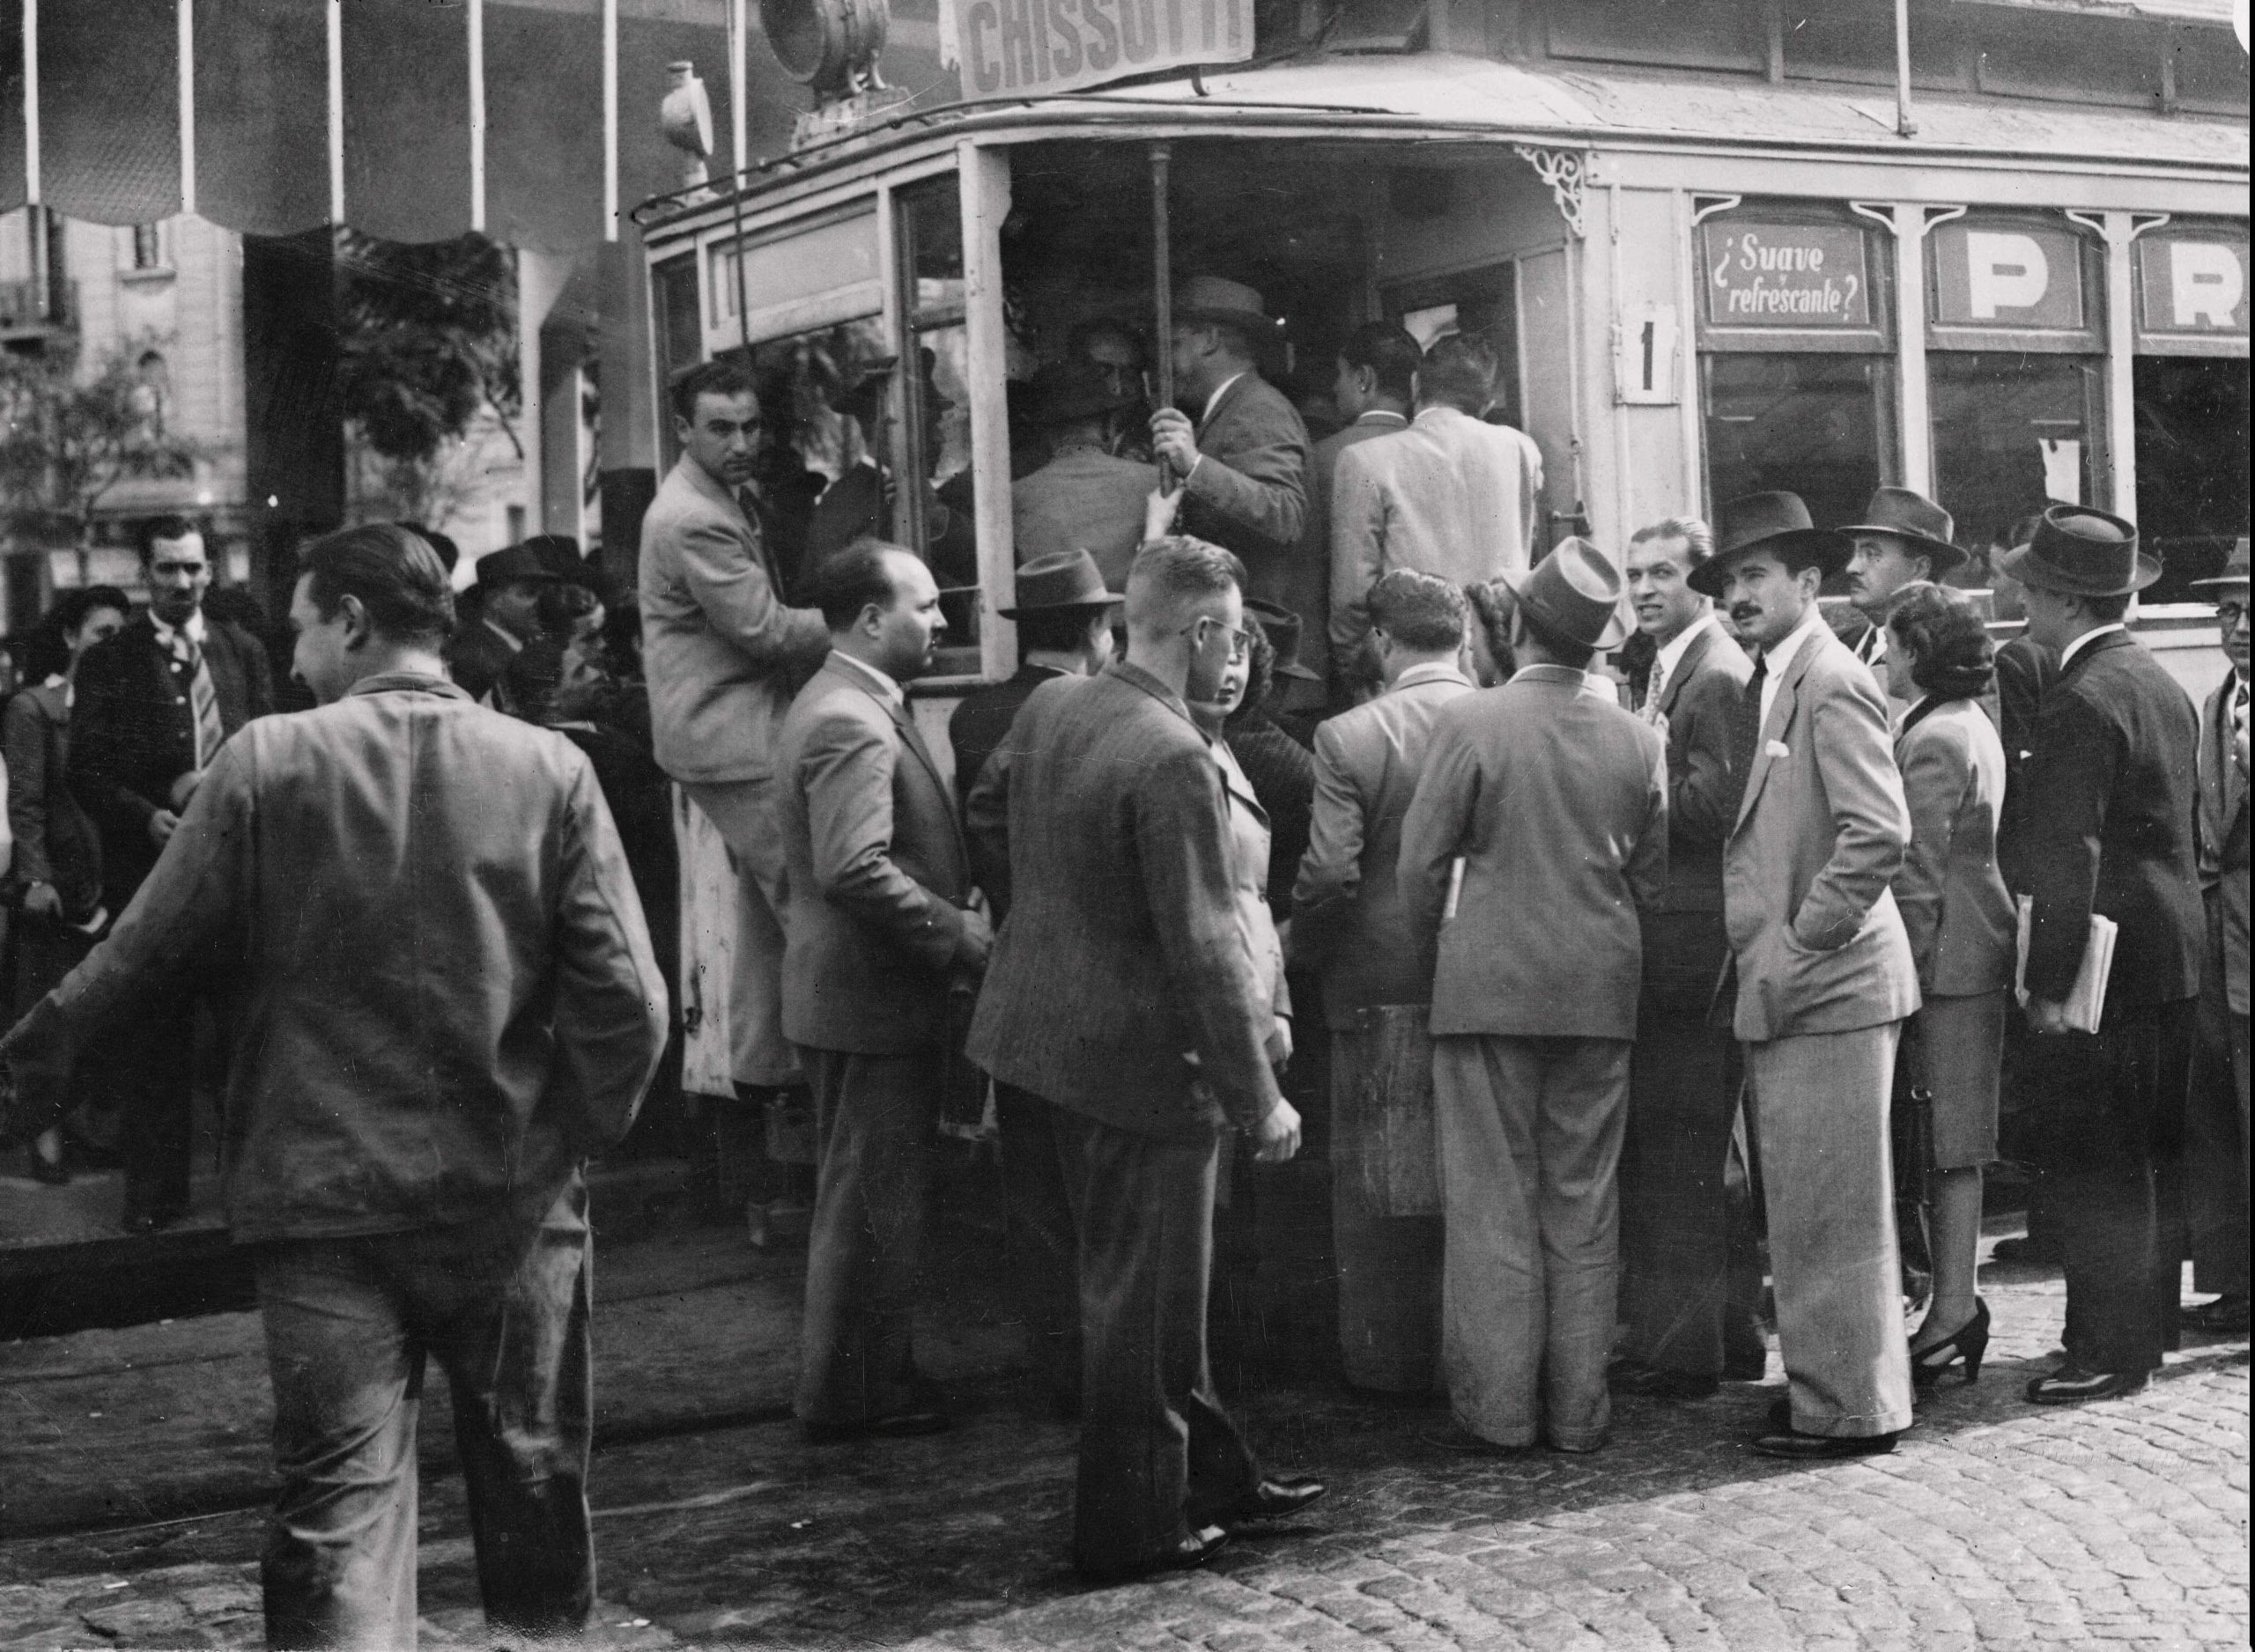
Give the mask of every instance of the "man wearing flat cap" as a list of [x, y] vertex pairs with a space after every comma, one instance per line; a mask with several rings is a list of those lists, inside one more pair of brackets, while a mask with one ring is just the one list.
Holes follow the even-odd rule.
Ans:
[[507, 667], [517, 653], [541, 634], [539, 607], [543, 592], [561, 581], [558, 570], [539, 545], [527, 542], [477, 558], [473, 594], [479, 608], [477, 622], [462, 626], [449, 642], [445, 658], [456, 684], [473, 698], [505, 711], [508, 707], [498, 704]]
[[1467, 1449], [1597, 1450], [1610, 1423], [1606, 1374], [1618, 1295], [1617, 1184], [1641, 973], [1641, 912], [1658, 909], [1666, 890], [1667, 791], [1664, 743], [1653, 727], [1585, 687], [1595, 652], [1622, 641], [1624, 581], [1610, 559], [1586, 541], [1569, 538], [1533, 571], [1505, 575], [1514, 593], [1512, 645], [1521, 667], [1504, 686], [1453, 698], [1436, 717], [1425, 768], [1401, 826], [1399, 872], [1412, 956], [1433, 962], [1431, 1025], [1445, 1224], [1441, 1364]]
[[1715, 554], [1689, 575], [1692, 588], [1716, 599], [1756, 662], [1733, 723], [1733, 771], [1746, 776], [1724, 849], [1724, 910], [1735, 991], [1732, 1026], [1743, 1047], [1749, 1112], [1762, 1167], [1779, 1344], [1790, 1389], [1753, 1446], [1766, 1455], [1808, 1461], [1886, 1452], [1911, 1420], [1911, 1382], [1902, 1312], [1889, 1138], [1889, 1092], [1903, 1021], [1919, 1007], [1914, 958], [1889, 887], [1908, 847], [1911, 821], [1893, 754], [1888, 705], [1874, 679], [1824, 623], [1816, 598], [1822, 579], [1845, 567], [1852, 550], [1844, 535], [1815, 528], [1799, 496], [1774, 491], [1734, 500], [1719, 513]]
[[1940, 582], [1945, 574], [1968, 561], [1968, 554], [1953, 543], [1954, 520], [1951, 514], [1911, 489], [1882, 486], [1872, 495], [1860, 522], [1837, 530], [1852, 542], [1846, 573], [1850, 599], [1866, 627], [1850, 644], [1857, 658], [1869, 667], [1883, 690], [1886, 687], [1887, 615], [1898, 591], [1916, 581]]
[[[2059, 676], [2045, 694], [2000, 852], [2008, 884], [2031, 907], [2022, 983], [2038, 1087], [2046, 1106], [2044, 1174], [2059, 1227], [2067, 1293], [2067, 1339], [2063, 1366], [2029, 1384], [2030, 1401], [2053, 1405], [2114, 1397], [2141, 1390], [2176, 1332], [2179, 1263], [2161, 1247], [2156, 1177], [2178, 1147], [2194, 1038], [2204, 927], [2194, 837], [2199, 718], [2182, 689], [2126, 629], [2132, 598], [2162, 574], [2130, 522], [2089, 508], [2056, 505], [2045, 512], [2030, 543], [2006, 557], [2003, 570], [2024, 586], [2030, 636], [2059, 656]], [[2101, 1019], [2096, 1033], [2071, 1030], [2064, 1007], [2081, 970], [2094, 915], [2118, 926]]]
[[1176, 530], [1233, 551], [1246, 568], [1246, 596], [1282, 599], [1290, 592], [1290, 564], [1298, 556], [1306, 513], [1310, 439], [1298, 413], [1283, 394], [1264, 380], [1259, 367], [1259, 341], [1277, 330], [1255, 289], [1233, 281], [1201, 274], [1185, 282], [1173, 297], [1170, 347], [1179, 407], [1161, 408], [1150, 416], [1154, 456], [1184, 493]]
[[[1085, 551], [1092, 555], [1103, 585], [1120, 590], [1145, 532], [1146, 503], [1159, 482], [1156, 467], [1121, 456], [1129, 416], [1142, 402], [1141, 387], [1076, 357], [1044, 368], [1033, 385], [1034, 416], [1048, 442], [1049, 461], [1012, 485], [1015, 553], [1021, 568], [1032, 562]], [[960, 776], [959, 782], [966, 790], [974, 776]]]
[[2187, 1194], [2196, 1287], [2219, 1294], [2185, 1316], [2199, 1330], [2244, 1336], [2250, 1324], [2248, 1117], [2250, 1086], [2250, 805], [2249, 800], [2250, 542], [2244, 535], [2237, 542], [2220, 576], [2191, 583], [2208, 593], [2218, 608], [2222, 645], [2231, 668], [2202, 705], [2198, 756], [2200, 868], [2207, 920], [2207, 944], [2187, 1132]]

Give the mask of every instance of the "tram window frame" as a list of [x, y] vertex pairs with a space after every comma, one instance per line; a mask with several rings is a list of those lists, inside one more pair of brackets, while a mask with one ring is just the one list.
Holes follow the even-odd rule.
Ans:
[[[1719, 426], [1726, 421], [1718, 399], [1727, 388], [1718, 380], [1738, 373], [1737, 365], [1753, 358], [1771, 361], [1779, 372], [1799, 377], [1798, 362], [1814, 357], [1854, 359], [1866, 380], [1862, 400], [1868, 409], [1873, 486], [1897, 484], [1903, 476], [1904, 439], [1900, 419], [1900, 333], [1893, 247], [1878, 227], [1835, 203], [1798, 199], [1753, 198], [1704, 219], [1695, 231], [1691, 249], [1701, 299], [1694, 306], [1704, 483], [1710, 511], [1741, 492], [1787, 486], [1791, 477], [1763, 476], [1761, 490], [1740, 483], [1726, 489], [1718, 483]], [[1717, 239], [1739, 226], [1793, 228], [1805, 226], [1850, 232], [1859, 239], [1866, 321], [1864, 325], [1815, 326], [1731, 324], [1712, 319], [1711, 286], [1721, 285], [1715, 259], [1726, 254]], [[1818, 523], [1854, 519], [1837, 513], [1859, 509], [1865, 498], [1847, 498], [1862, 483], [1823, 488], [1797, 487]]]
[[[893, 532], [898, 542], [916, 549], [934, 568], [950, 629], [935, 659], [935, 678], [974, 678], [980, 675], [984, 584], [969, 493], [950, 508], [936, 491], [960, 476], [975, 484], [969, 400], [950, 402], [947, 412], [958, 413], [962, 464], [935, 482], [932, 473], [946, 454], [946, 431], [928, 427], [943, 366], [967, 358], [969, 306], [960, 173], [950, 169], [894, 185], [890, 191], [897, 356], [888, 397], [890, 453], [895, 477], [914, 477], [920, 485], [893, 487]], [[966, 542], [972, 559], [970, 584], [954, 580], [933, 556], [959, 554]], [[943, 545], [931, 542], [935, 504], [949, 512]], [[938, 341], [950, 333], [957, 336], [952, 347]]]
[[[2133, 245], [2132, 417], [2138, 514], [2142, 535], [2163, 564], [2163, 574], [2145, 600], [2156, 602], [2205, 601], [2206, 593], [2188, 582], [2215, 574], [2247, 521], [2250, 493], [2250, 337], [2248, 332], [2156, 315], [2151, 283], [2157, 244], [2222, 240], [2240, 247], [2241, 292], [2234, 313], [2246, 315], [2250, 303], [2246, 220], [2180, 218], [2149, 230]], [[2160, 443], [2179, 444], [2185, 430], [2208, 438], [2207, 448], [2181, 460], [2165, 458]], [[2210, 402], [2227, 403], [2222, 420], [2212, 405], [2185, 418], [2170, 405], [2203, 390]]]

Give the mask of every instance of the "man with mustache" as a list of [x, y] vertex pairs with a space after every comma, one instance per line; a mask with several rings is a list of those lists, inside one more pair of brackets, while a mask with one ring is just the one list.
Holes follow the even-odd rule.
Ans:
[[1791, 1390], [1753, 1445], [1763, 1454], [1801, 1461], [1887, 1452], [1911, 1420], [1911, 1384], [1900, 1301], [1888, 1131], [1890, 1080], [1903, 1021], [1919, 1007], [1913, 957], [1889, 885], [1903, 861], [1911, 823], [1892, 751], [1887, 706], [1872, 675], [1826, 626], [1816, 600], [1822, 580], [1847, 564], [1851, 548], [1840, 535], [1815, 530], [1800, 498], [1778, 491], [1736, 499], [1720, 513], [1717, 554], [1689, 576], [1693, 588], [1722, 600], [1744, 645], [1759, 654], [1737, 709], [1733, 746], [1748, 778], [1723, 850], [1724, 909], [1735, 985], [1734, 1029], [1744, 1048], [1752, 1125], [1763, 1167], [1779, 1344]]

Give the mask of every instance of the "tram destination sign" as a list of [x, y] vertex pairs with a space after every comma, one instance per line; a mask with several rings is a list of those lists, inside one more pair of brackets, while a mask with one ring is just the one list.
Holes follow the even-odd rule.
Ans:
[[1802, 224], [1728, 218], [1703, 225], [1706, 323], [1716, 328], [1867, 330], [1874, 327], [1866, 235], [1858, 228], [1841, 225]]
[[943, 7], [943, 22], [969, 96], [1059, 94], [1159, 70], [1242, 62], [1253, 51], [1253, 0], [952, 0]]

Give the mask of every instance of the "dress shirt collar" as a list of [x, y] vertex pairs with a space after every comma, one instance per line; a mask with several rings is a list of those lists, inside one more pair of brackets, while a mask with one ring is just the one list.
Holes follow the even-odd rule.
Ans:
[[1584, 691], [1589, 682], [1589, 674], [1584, 670], [1549, 662], [1542, 662], [1519, 667], [1509, 681], [1512, 683], [1527, 682], [1551, 682], [1569, 686], [1577, 692]]
[[482, 616], [482, 622], [492, 632], [504, 642], [512, 654], [521, 652], [525, 645], [524, 642], [506, 628], [489, 616]]
[[425, 692], [445, 697], [467, 700], [471, 698], [465, 690], [446, 677], [409, 670], [377, 674], [362, 679], [345, 690], [347, 697], [385, 692], [402, 691]]
[[208, 629], [204, 615], [200, 608], [191, 613], [186, 621], [177, 628], [167, 624], [152, 610], [149, 616], [158, 640], [169, 653], [173, 647], [174, 636], [181, 635], [200, 650], [207, 640]]
[[1443, 402], [1436, 402], [1421, 407], [1417, 411], [1412, 423], [1416, 424], [1426, 424], [1447, 422], [1451, 420], [1470, 421], [1472, 417], [1455, 406]]
[[1359, 414], [1352, 424], [1379, 424], [1399, 427], [1406, 427], [1409, 422], [1408, 416], [1387, 409], [1372, 409]]
[[2085, 651], [2098, 639], [2112, 632], [2127, 633], [2127, 625], [2121, 621], [2101, 625], [2078, 637], [2066, 645], [2062, 652], [2060, 660], [2060, 670], [2063, 675], [2078, 655]]
[[1390, 693], [1432, 682], [1452, 682], [1468, 687], [1472, 686], [1454, 664], [1445, 661], [1431, 661], [1407, 667], [1386, 690]]
[[905, 703], [905, 690], [885, 672], [834, 647], [829, 656], [829, 663], [844, 667], [850, 675], [858, 674], [883, 702], [891, 708], [899, 709]]
[[1711, 607], [1672, 639], [1659, 648], [1654, 666], [1663, 688], [1673, 680], [1677, 667], [1693, 642], [1704, 631], [1717, 628], [1717, 618]]
[[1209, 395], [1200, 417], [1199, 424], [1201, 428], [1209, 422], [1221, 401], [1233, 385], [1246, 375], [1243, 371], [1226, 379]]
[[1802, 621], [1775, 648], [1763, 651], [1764, 675], [1761, 692], [1761, 723], [1765, 727], [1786, 673], [1814, 638], [1830, 630], [1818, 604], [1813, 601], [1808, 604]]

